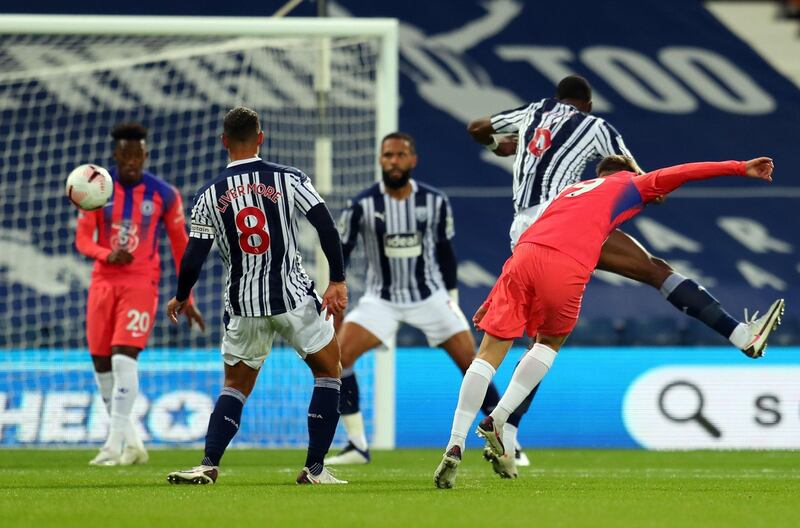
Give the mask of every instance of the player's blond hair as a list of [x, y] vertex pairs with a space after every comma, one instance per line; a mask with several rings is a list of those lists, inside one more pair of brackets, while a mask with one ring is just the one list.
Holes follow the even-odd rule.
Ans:
[[612, 155], [604, 158], [597, 164], [596, 171], [596, 176], [607, 172], [614, 173], [624, 171], [638, 173], [639, 169], [634, 160], [629, 157], [621, 155]]

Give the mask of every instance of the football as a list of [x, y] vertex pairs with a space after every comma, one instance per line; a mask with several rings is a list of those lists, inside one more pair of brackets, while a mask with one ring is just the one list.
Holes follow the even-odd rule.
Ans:
[[113, 181], [108, 171], [99, 165], [91, 164], [84, 164], [74, 169], [69, 175], [66, 182], [66, 195], [73, 204], [80, 209], [88, 211], [100, 208], [108, 202], [113, 190]]

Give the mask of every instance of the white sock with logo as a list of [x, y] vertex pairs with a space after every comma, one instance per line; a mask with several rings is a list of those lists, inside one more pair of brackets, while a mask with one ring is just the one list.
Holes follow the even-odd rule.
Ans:
[[368, 449], [368, 444], [365, 433], [364, 419], [361, 411], [350, 414], [342, 415], [341, 418], [348, 436], [348, 440], [360, 450], [365, 451]]
[[448, 443], [447, 450], [456, 445], [460, 447], [463, 454], [467, 434], [483, 402], [488, 387], [496, 371], [492, 365], [483, 359], [475, 359], [467, 370], [463, 378], [458, 401], [454, 416], [450, 439]]
[[112, 359], [112, 369], [114, 382], [113, 395], [111, 403], [111, 415], [109, 436], [103, 448], [116, 453], [121, 452], [123, 444], [126, 438], [126, 430], [132, 426], [130, 416], [139, 390], [138, 381], [138, 365], [136, 360], [122, 354], [113, 354]]
[[509, 416], [522, 402], [547, 373], [556, 356], [556, 351], [542, 343], [536, 343], [524, 356], [516, 368], [508, 387], [497, 406], [490, 416], [494, 419], [496, 427], [504, 427]]

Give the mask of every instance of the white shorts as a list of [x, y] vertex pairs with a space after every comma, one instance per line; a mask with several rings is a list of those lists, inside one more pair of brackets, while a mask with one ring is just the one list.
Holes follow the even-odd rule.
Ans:
[[521, 236], [542, 214], [550, 202], [546, 202], [524, 209], [515, 214], [509, 233], [511, 241], [510, 243], [511, 251], [513, 252], [515, 245]]
[[275, 335], [279, 335], [291, 345], [303, 359], [310, 354], [316, 353], [327, 345], [334, 337], [333, 319], [325, 320], [325, 312], [319, 314], [313, 297], [308, 297], [308, 301], [292, 311], [272, 316], [262, 317], [250, 317], [232, 316], [226, 327], [221, 346], [222, 354], [225, 364], [234, 365], [241, 361], [253, 369], [260, 369], [271, 349]]
[[344, 321], [358, 324], [377, 337], [386, 347], [392, 347], [401, 322], [423, 331], [430, 347], [435, 347], [447, 341], [452, 336], [470, 328], [468, 322], [457, 304], [452, 301], [446, 291], [440, 290], [421, 302], [406, 304], [392, 303], [374, 296], [362, 296], [354, 310], [347, 314]]

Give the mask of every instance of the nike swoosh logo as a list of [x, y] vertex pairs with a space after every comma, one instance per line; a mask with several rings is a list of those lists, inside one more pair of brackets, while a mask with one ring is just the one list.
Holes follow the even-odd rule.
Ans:
[[145, 335], [144, 333], [134, 332], [131, 333], [132, 337], [136, 338], [141, 337]]

